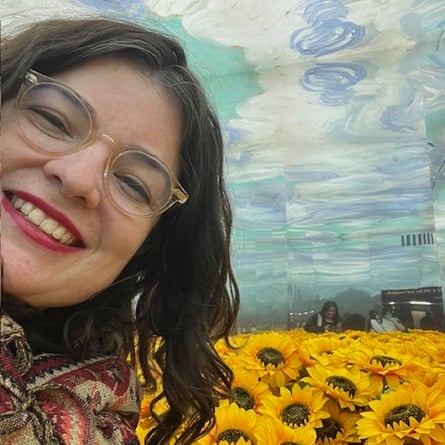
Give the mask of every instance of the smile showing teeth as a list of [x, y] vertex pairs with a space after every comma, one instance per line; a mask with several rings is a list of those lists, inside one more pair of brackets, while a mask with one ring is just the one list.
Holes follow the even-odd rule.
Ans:
[[15, 209], [19, 210], [29, 221], [40, 229], [45, 233], [62, 244], [69, 246], [73, 245], [76, 240], [75, 236], [69, 232], [66, 228], [62, 226], [55, 220], [49, 217], [40, 209], [29, 202], [15, 196], [13, 196], [11, 201]]

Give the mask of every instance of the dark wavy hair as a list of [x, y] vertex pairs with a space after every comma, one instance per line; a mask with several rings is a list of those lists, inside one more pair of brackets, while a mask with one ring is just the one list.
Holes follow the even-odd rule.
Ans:
[[146, 384], [151, 390], [155, 388], [154, 370], [163, 373], [162, 393], [156, 400], [165, 397], [170, 407], [165, 415], [157, 417], [158, 425], [148, 433], [144, 443], [148, 445], [166, 444], [180, 428], [176, 444], [189, 444], [213, 425], [215, 400], [229, 391], [232, 378], [232, 372], [219, 358], [213, 346], [216, 339], [224, 337], [227, 341], [239, 307], [239, 292], [232, 269], [229, 248], [232, 225], [232, 215], [223, 177], [223, 144], [219, 122], [198, 80], [188, 67], [183, 49], [174, 38], [134, 24], [105, 18], [53, 19], [29, 25], [18, 33], [2, 39], [1, 58], [2, 102], [15, 98], [26, 70], [32, 68], [49, 76], [96, 57], [115, 57], [117, 63], [135, 63], [150, 77], [155, 79], [173, 94], [182, 112], [184, 132], [181, 150], [181, 182], [191, 197], [184, 206], [175, 206], [164, 213], [138, 251], [110, 286], [86, 301], [75, 306], [38, 311], [18, 305], [11, 296], [4, 298], [3, 305], [23, 326], [34, 351], [65, 353], [80, 359], [90, 357], [99, 351], [122, 357], [130, 356], [134, 365], [140, 364]]

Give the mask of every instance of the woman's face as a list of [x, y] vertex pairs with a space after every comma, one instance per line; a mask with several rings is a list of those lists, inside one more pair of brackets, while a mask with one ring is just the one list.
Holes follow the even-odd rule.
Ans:
[[[103, 181], [104, 167], [114, 146], [104, 138], [97, 138], [83, 150], [63, 156], [55, 157], [35, 151], [17, 129], [14, 118], [14, 100], [4, 103], [2, 110], [2, 129], [1, 214], [2, 220], [1, 251], [3, 263], [3, 290], [34, 307], [60, 307], [80, 303], [110, 285], [138, 249], [160, 217], [130, 216], [120, 211], [105, 194]], [[178, 174], [182, 131], [180, 111], [174, 100], [162, 86], [135, 67], [119, 59], [98, 58], [53, 76], [68, 85], [87, 101], [94, 110], [100, 130], [127, 144], [135, 145], [155, 155]], [[49, 236], [41, 229], [45, 224], [52, 226]], [[37, 224], [29, 211], [44, 221]], [[55, 240], [64, 236], [64, 243]]]
[[331, 306], [326, 309], [325, 316], [326, 318], [331, 319], [335, 318], [335, 317], [337, 313], [335, 306]]

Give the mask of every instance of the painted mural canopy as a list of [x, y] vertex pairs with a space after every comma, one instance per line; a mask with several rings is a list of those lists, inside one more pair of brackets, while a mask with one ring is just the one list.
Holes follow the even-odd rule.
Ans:
[[200, 0], [124, 0], [118, 1], [84, 0], [2, 0], [2, 18], [6, 28], [32, 19], [83, 13], [117, 16], [173, 33], [183, 42], [193, 66], [207, 88], [221, 120], [225, 134], [227, 181], [235, 211], [233, 257], [241, 292], [240, 327], [285, 328], [290, 313], [301, 314], [319, 309], [321, 299], [338, 299], [341, 312], [351, 311], [351, 301], [358, 311], [368, 311], [383, 290], [445, 286], [445, 2], [441, 0], [273, 0]]

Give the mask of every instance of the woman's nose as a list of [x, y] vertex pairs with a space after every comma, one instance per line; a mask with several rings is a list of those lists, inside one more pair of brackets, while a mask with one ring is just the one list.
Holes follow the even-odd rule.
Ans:
[[85, 148], [76, 152], [61, 156], [54, 157], [44, 162], [43, 168], [44, 174], [54, 182], [60, 188], [63, 195], [68, 198], [77, 200], [88, 208], [94, 208], [98, 206], [104, 195], [103, 184], [104, 171], [111, 149], [105, 141], [96, 139], [92, 144]]

